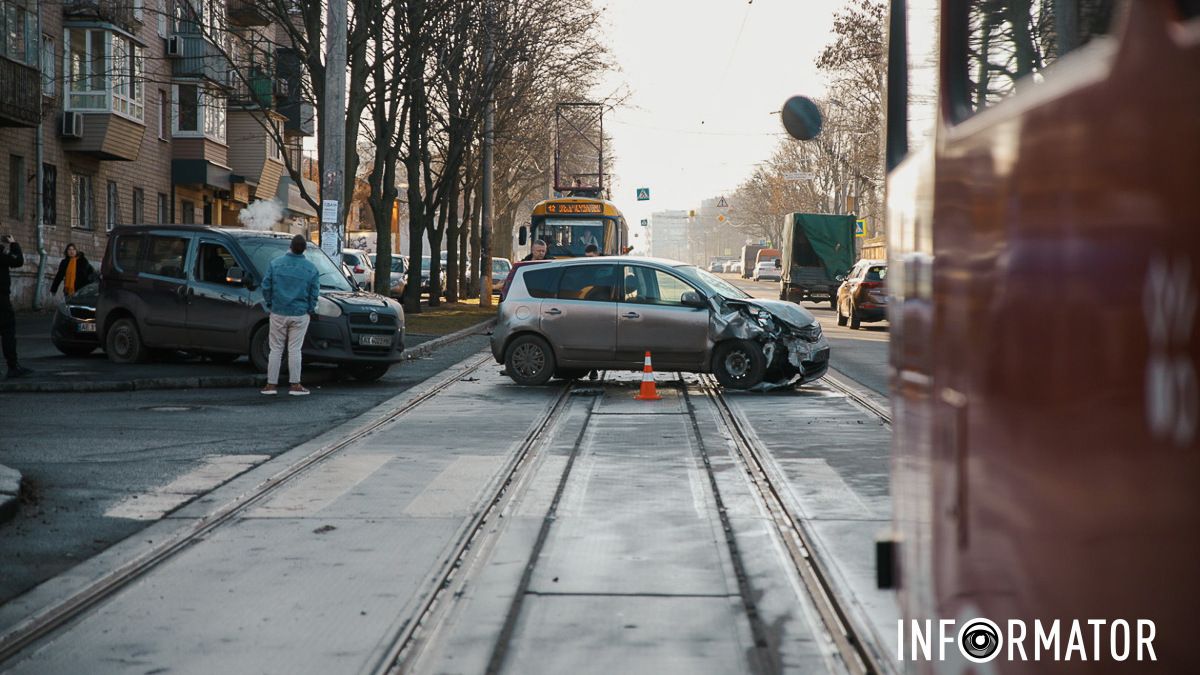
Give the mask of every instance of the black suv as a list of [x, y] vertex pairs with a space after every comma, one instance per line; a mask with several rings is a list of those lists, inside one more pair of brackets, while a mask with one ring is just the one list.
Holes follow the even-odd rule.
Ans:
[[[247, 353], [256, 369], [266, 371], [268, 354], [268, 315], [263, 307], [260, 282], [271, 260], [286, 253], [292, 236], [280, 233], [172, 224], [168, 226], [122, 226], [111, 231], [103, 261], [96, 319], [100, 340], [112, 362], [127, 363], [144, 359], [149, 348], [179, 349], [229, 361]], [[396, 301], [358, 290], [329, 257], [313, 245], [304, 254], [320, 271], [321, 294], [316, 315], [309, 325], [303, 348], [304, 361], [339, 364], [357, 379], [373, 380], [382, 376], [392, 364], [403, 360], [404, 310]]]

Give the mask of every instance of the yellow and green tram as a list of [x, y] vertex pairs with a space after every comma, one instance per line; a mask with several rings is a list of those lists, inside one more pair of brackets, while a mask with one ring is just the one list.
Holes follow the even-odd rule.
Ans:
[[606, 200], [580, 197], [570, 197], [542, 201], [536, 205], [531, 213], [529, 244], [541, 240], [547, 244], [549, 258], [582, 257], [588, 244], [595, 244], [602, 255], [621, 255], [629, 250], [629, 235], [626, 220], [614, 204]]

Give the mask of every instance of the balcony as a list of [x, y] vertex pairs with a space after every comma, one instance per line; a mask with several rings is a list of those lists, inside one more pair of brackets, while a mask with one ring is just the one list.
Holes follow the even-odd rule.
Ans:
[[38, 123], [40, 112], [41, 83], [36, 69], [0, 56], [0, 127], [34, 127]]
[[63, 149], [68, 152], [90, 155], [104, 161], [134, 161], [138, 158], [145, 132], [145, 126], [114, 113], [67, 113], [83, 115], [82, 135], [79, 139], [63, 138]]
[[62, 7], [64, 15], [69, 18], [79, 18], [92, 19], [115, 24], [128, 31], [134, 32], [135, 23], [133, 3], [128, 0], [64, 0]]
[[271, 24], [271, 13], [265, 8], [266, 3], [258, 2], [254, 0], [228, 0], [227, 13], [230, 23], [241, 26], [264, 26]]
[[287, 94], [279, 99], [276, 110], [287, 118], [284, 125], [285, 134], [291, 137], [300, 136], [312, 136], [315, 132], [315, 110], [313, 104], [303, 98], [303, 69], [298, 52], [291, 49], [280, 49], [276, 51], [277, 77], [287, 83]]
[[172, 53], [172, 76], [176, 78], [203, 78], [222, 87], [228, 86], [228, 62], [218, 47], [198, 32], [178, 32], [169, 39], [174, 42], [175, 49]]
[[268, 72], [255, 68], [251, 68], [237, 73], [231, 73], [231, 88], [229, 100], [231, 106], [269, 110], [276, 108], [276, 97], [285, 98], [288, 90], [286, 81], [278, 80]]

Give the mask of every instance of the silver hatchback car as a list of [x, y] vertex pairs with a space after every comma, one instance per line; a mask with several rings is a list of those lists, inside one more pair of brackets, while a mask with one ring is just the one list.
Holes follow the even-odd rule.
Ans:
[[804, 308], [789, 302], [754, 299], [724, 280], [694, 266], [674, 261], [636, 257], [575, 258], [514, 266], [510, 287], [500, 306], [498, 322], [491, 340], [493, 355], [515, 382], [530, 385], [544, 384], [553, 377], [575, 379], [594, 369], [641, 370], [645, 352], [651, 351], [656, 370], [713, 373], [724, 387], [745, 389], [773, 387], [811, 381], [823, 376], [828, 368], [829, 348], [818, 321]]

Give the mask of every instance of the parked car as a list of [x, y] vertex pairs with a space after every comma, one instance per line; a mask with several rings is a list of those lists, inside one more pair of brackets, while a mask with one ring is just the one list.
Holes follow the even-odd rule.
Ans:
[[[268, 350], [268, 315], [262, 305], [261, 281], [271, 260], [286, 253], [292, 237], [281, 233], [199, 226], [174, 225], [168, 226], [121, 226], [110, 232], [102, 266], [96, 314], [97, 332], [110, 360], [121, 364], [143, 360], [153, 348], [182, 350], [207, 355], [216, 360], [232, 360], [247, 354], [256, 370], [266, 371]], [[404, 314], [401, 306], [393, 300], [355, 288], [340, 266], [314, 245], [304, 254], [320, 271], [320, 300], [304, 341], [303, 354], [306, 361], [339, 365], [357, 379], [373, 380], [382, 376], [392, 364], [403, 360]]]
[[492, 284], [493, 294], [501, 294], [507, 279], [513, 266], [512, 262], [508, 259], [504, 258], [492, 258]]
[[859, 329], [861, 322], [877, 322], [887, 319], [887, 297], [886, 286], [887, 262], [879, 260], [860, 260], [851, 270], [838, 288], [836, 302], [837, 324], [844, 327], [848, 322], [851, 329]]
[[[430, 280], [431, 260], [431, 256], [423, 256], [421, 263], [421, 293], [426, 294], [430, 293]], [[446, 282], [444, 262], [439, 272], [440, 286], [444, 294]]]
[[[407, 258], [398, 254], [391, 255], [391, 269], [388, 295], [392, 297], [402, 297], [406, 286]], [[377, 259], [376, 254], [372, 253], [369, 257], [372, 269], [377, 267], [376, 263]]]
[[781, 386], [822, 378], [828, 368], [829, 348], [818, 321], [804, 307], [780, 301], [754, 299], [728, 282], [694, 266], [668, 260], [621, 256], [617, 257], [567, 259], [515, 267], [491, 341], [493, 355], [517, 384], [538, 385], [553, 377], [576, 378], [596, 369], [641, 370], [645, 351], [651, 351], [656, 369], [713, 373], [723, 386], [734, 388]]
[[343, 261], [351, 270], [355, 282], [361, 290], [372, 290], [374, 286], [374, 265], [366, 251], [359, 249], [348, 248], [341, 251]]
[[67, 356], [84, 356], [94, 351], [100, 344], [96, 328], [96, 307], [99, 291], [99, 282], [93, 282], [81, 288], [74, 294], [59, 302], [52, 320], [51, 333], [51, 341], [58, 350]]
[[754, 281], [779, 281], [781, 277], [781, 271], [778, 259], [769, 259], [757, 263], [752, 276]]

